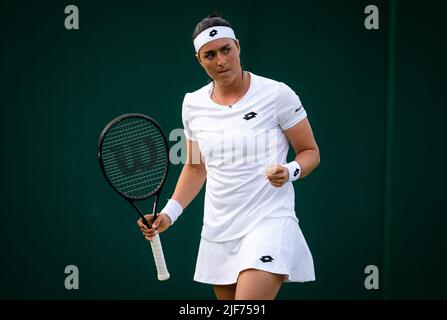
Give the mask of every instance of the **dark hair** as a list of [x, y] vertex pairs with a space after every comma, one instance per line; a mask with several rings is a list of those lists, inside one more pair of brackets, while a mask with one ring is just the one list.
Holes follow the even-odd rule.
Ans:
[[231, 24], [216, 13], [214, 13], [209, 15], [198, 23], [195, 28], [192, 36], [193, 40], [197, 37], [200, 33], [208, 28], [218, 26], [226, 26], [232, 28]]

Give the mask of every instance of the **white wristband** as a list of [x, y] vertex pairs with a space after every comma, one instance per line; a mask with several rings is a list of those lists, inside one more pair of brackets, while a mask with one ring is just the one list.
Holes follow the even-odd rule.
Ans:
[[301, 167], [299, 163], [295, 161], [292, 161], [283, 166], [286, 167], [288, 170], [288, 181], [290, 181], [292, 182], [299, 179], [301, 175]]
[[160, 211], [160, 213], [164, 213], [168, 215], [171, 221], [171, 225], [176, 221], [178, 217], [182, 214], [183, 210], [182, 206], [175, 200], [170, 198], [164, 208]]

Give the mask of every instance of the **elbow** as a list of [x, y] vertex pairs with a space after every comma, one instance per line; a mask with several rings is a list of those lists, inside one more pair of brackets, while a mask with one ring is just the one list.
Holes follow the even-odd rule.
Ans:
[[319, 166], [320, 162], [320, 152], [318, 147], [316, 147], [316, 153], [315, 168], [317, 168]]
[[195, 174], [202, 175], [206, 175], [206, 169], [204, 164], [202, 163], [194, 164], [190, 163], [186, 163], [184, 166], [185, 169]]

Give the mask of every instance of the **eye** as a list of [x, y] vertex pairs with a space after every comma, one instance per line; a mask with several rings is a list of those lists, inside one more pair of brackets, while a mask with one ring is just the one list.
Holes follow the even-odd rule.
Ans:
[[206, 54], [205, 54], [204, 58], [208, 60], [210, 60], [214, 57], [214, 53], [208, 53]]
[[231, 51], [231, 47], [227, 47], [223, 49], [223, 52], [226, 54], [230, 52]]

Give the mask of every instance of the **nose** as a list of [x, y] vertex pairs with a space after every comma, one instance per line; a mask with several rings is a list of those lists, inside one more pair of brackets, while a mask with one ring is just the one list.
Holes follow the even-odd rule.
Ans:
[[225, 66], [226, 62], [226, 60], [223, 54], [219, 52], [217, 55], [217, 65], [223, 67]]

